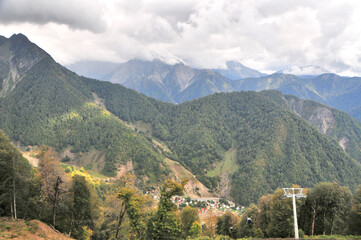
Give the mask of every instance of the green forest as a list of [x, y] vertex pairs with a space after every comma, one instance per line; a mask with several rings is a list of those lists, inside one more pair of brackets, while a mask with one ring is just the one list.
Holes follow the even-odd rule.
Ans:
[[[232, 183], [232, 196], [238, 203], [247, 204], [256, 201], [262, 195], [285, 185], [296, 183], [303, 186], [311, 187], [315, 183], [325, 181], [337, 181], [355, 190], [359, 182], [358, 174], [361, 170], [359, 162], [360, 147], [352, 136], [358, 136], [361, 126], [341, 113], [340, 123], [349, 121], [351, 124], [335, 129], [330, 136], [321, 134], [319, 130], [310, 126], [308, 122], [291, 112], [288, 106], [274, 97], [273, 91], [232, 93], [220, 93], [178, 105], [174, 105], [149, 99], [139, 102], [142, 98], [138, 98], [136, 93], [121, 86], [93, 80], [85, 80], [86, 84], [103, 99], [104, 97], [107, 109], [123, 120], [133, 122], [141, 121], [152, 125], [152, 135], [166, 143], [173, 153], [172, 157], [195, 174], [209, 188], [216, 189], [219, 183], [219, 176], [210, 176], [215, 164], [224, 161], [227, 150], [236, 151], [237, 172], [229, 173], [229, 178]], [[345, 131], [355, 144], [351, 144], [347, 154], [343, 151], [335, 140], [338, 135], [345, 134]]]
[[[179, 208], [172, 202], [171, 197], [182, 195], [188, 180], [184, 179], [180, 184], [172, 180], [165, 180], [160, 189], [160, 197], [157, 201], [140, 191], [135, 184], [135, 176], [128, 174], [112, 182], [100, 181], [90, 181], [91, 177], [82, 169], [77, 173], [72, 173], [73, 168], [61, 166], [55, 150], [46, 146], [42, 146], [38, 156], [40, 160], [38, 169], [31, 167], [27, 160], [23, 158], [19, 150], [11, 144], [6, 135], [0, 132], [0, 216], [12, 218], [14, 222], [18, 219], [38, 219], [52, 226], [65, 235], [77, 239], [226, 239], [249, 238], [285, 238], [293, 236], [293, 217], [291, 200], [282, 198], [284, 192], [279, 188], [272, 194], [265, 195], [260, 198], [257, 205], [253, 204], [249, 205], [242, 214], [238, 215], [230, 211], [220, 216], [212, 213], [201, 219], [196, 208], [188, 206]], [[348, 188], [335, 183], [319, 183], [313, 188], [305, 189], [304, 193], [307, 197], [297, 201], [300, 237], [323, 235], [334, 235], [339, 238], [357, 238], [361, 233], [359, 226], [361, 225], [361, 184], [353, 195]], [[6, 229], [0, 235], [5, 234]]]

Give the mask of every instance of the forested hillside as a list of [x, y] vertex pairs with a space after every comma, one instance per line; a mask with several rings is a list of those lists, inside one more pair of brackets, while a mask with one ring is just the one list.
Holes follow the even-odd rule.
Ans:
[[[24, 146], [45, 144], [54, 147], [61, 152], [68, 150], [79, 155], [93, 150], [105, 152], [105, 159], [99, 164], [101, 172], [113, 177], [122, 165], [130, 163], [135, 174], [146, 183], [157, 183], [166, 177], [169, 171], [163, 160], [167, 157], [180, 163], [194, 174], [202, 182], [220, 196], [233, 198], [237, 203], [246, 204], [256, 201], [263, 194], [268, 193], [279, 187], [295, 184], [308, 187], [322, 181], [335, 181], [354, 190], [360, 181], [361, 164], [355, 160], [359, 155], [357, 142], [358, 126], [353, 123], [345, 126], [346, 117], [336, 117], [340, 126], [334, 129], [341, 129], [346, 126], [350, 145], [345, 149], [351, 154], [346, 153], [335, 140], [334, 136], [341, 137], [345, 132], [328, 136], [323, 134], [299, 116], [281, 99], [271, 97], [264, 93], [248, 92], [220, 93], [178, 105], [158, 101], [116, 84], [80, 77], [55, 62], [51, 57], [45, 56], [29, 68], [16, 84], [16, 87], [0, 99], [0, 127], [12, 140]], [[154, 146], [153, 139], [164, 143], [171, 151], [165, 151]], [[295, 112], [307, 119], [308, 114]], [[220, 79], [215, 75], [214, 84]], [[11, 38], [5, 41], [12, 42]], [[219, 87], [228, 88], [224, 85]]]
[[291, 95], [284, 95], [278, 91], [263, 91], [262, 94], [269, 97], [273, 100], [288, 108], [317, 128], [320, 132], [328, 136], [336, 142], [352, 157], [361, 163], [361, 126], [360, 122], [344, 112], [317, 102], [310, 100], [303, 100]]
[[[152, 124], [154, 135], [166, 142], [174, 154], [175, 158], [194, 173], [209, 187], [222, 189], [230, 187], [228, 194], [238, 202], [247, 203], [255, 200], [264, 192], [285, 185], [296, 183], [306, 187], [318, 182], [327, 180], [341, 182], [355, 188], [359, 182], [358, 174], [361, 170], [359, 163], [353, 159], [334, 141], [325, 136], [315, 128], [311, 127], [308, 123], [263, 93], [248, 92], [236, 93], [221, 93], [175, 106], [161, 103], [153, 102], [152, 107], [146, 107], [142, 120], [138, 111], [143, 111], [140, 104], [135, 111], [122, 107], [122, 111], [117, 110], [118, 103], [127, 102], [121, 93], [122, 87], [108, 85], [108, 90], [103, 90], [96, 93], [106, 99], [107, 108], [122, 118], [126, 117], [134, 121], [141, 120]], [[231, 169], [216, 167], [223, 164], [231, 150], [236, 154], [227, 162], [232, 165]], [[102, 85], [101, 82], [88, 81], [96, 92], [96, 85]], [[152, 108], [157, 108], [157, 116], [153, 115], [148, 111]], [[216, 174], [213, 169], [220, 169]]]
[[94, 103], [94, 98], [91, 91], [85, 85], [80, 77], [58, 64], [49, 57], [44, 57], [25, 74], [14, 90], [9, 93], [5, 98], [0, 99], [0, 128], [7, 133], [12, 140], [23, 145], [40, 145], [44, 144], [55, 147], [58, 151], [62, 151], [69, 147], [73, 153], [86, 152], [93, 149], [106, 151], [105, 162], [99, 164], [103, 173], [111, 176], [115, 175], [120, 163], [125, 163], [131, 160], [134, 165], [134, 171], [140, 176], [147, 176], [150, 181], [160, 181], [154, 177], [166, 175], [168, 171], [163, 163], [160, 154], [154, 149], [150, 141], [135, 132], [112, 114]]

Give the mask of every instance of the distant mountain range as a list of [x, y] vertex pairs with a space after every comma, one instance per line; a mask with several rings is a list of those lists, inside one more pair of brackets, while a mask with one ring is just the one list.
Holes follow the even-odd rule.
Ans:
[[[138, 60], [131, 60], [120, 65], [112, 71], [104, 75], [99, 79], [121, 84], [126, 87], [133, 89], [146, 95], [160, 100], [175, 103], [179, 103], [187, 101], [209, 95], [215, 92], [223, 92], [232, 91], [232, 89], [226, 82], [228, 79], [222, 75], [211, 70], [195, 69], [181, 63], [173, 65], [167, 64], [159, 60], [148, 61]], [[91, 77], [96, 77], [93, 75], [87, 75]]]
[[[192, 68], [183, 64], [170, 65], [158, 60], [151, 61], [131, 60], [119, 66], [109, 73], [104, 75], [101, 79], [115, 83], [119, 83], [127, 87], [159, 100], [175, 103], [181, 103], [209, 95], [218, 92], [247, 91], [258, 91], [274, 89], [279, 90], [283, 93], [294, 95], [300, 98], [314, 100], [339, 109], [345, 111], [361, 121], [361, 77], [343, 77], [330, 73], [326, 73], [316, 76], [312, 75], [328, 71], [316, 66], [311, 66], [295, 68], [295, 67], [273, 74], [267, 76], [255, 70], [248, 68], [237, 62], [227, 62], [227, 69], [215, 69], [211, 70], [197, 69]], [[301, 76], [292, 75], [287, 73], [297, 73]]]
[[[310, 187], [319, 182], [337, 182], [354, 190], [360, 184], [361, 160], [361, 124], [347, 114], [319, 103], [285, 95], [278, 91], [249, 91], [226, 93], [218, 93], [176, 105], [151, 98], [118, 84], [80, 77], [54, 61], [48, 54], [32, 43], [22, 34], [0, 39], [1, 90], [0, 105], [0, 128], [15, 142], [23, 146], [38, 146], [45, 144], [56, 148], [61, 154], [70, 157], [71, 163], [111, 176], [130, 171], [138, 177], [137, 187], [157, 186], [171, 174], [169, 159], [173, 160], [191, 172], [206, 186], [219, 196], [230, 198], [241, 204], [255, 202], [264, 194], [273, 192], [276, 188], [298, 184], [304, 187]], [[210, 70], [199, 70], [190, 68], [182, 64], [168, 65], [158, 61], [146, 62], [131, 61], [115, 70], [120, 76], [113, 74], [115, 81], [131, 82], [131, 79], [152, 79], [136, 86], [145, 87], [152, 82], [153, 86], [177, 86], [174, 91], [178, 101], [210, 94], [216, 90], [230, 91], [238, 85], [253, 88], [266, 83], [272, 86], [279, 82], [289, 82], [295, 92], [300, 88], [304, 94], [311, 94], [310, 89], [301, 84], [307, 80], [290, 75], [277, 74], [260, 78], [252, 85], [252, 79], [232, 80]], [[316, 96], [332, 98], [334, 87], [327, 84], [329, 91], [324, 86], [324, 74], [309, 83], [312, 88], [321, 87], [325, 90]], [[350, 82], [341, 84], [346, 92], [357, 87], [357, 78]], [[334, 79], [331, 83], [339, 84], [341, 77], [326, 75], [327, 79]]]

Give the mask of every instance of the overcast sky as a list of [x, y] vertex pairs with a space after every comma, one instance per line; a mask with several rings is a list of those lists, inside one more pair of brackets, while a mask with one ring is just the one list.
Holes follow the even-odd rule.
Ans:
[[316, 65], [333, 72], [345, 75], [361, 75], [361, 1], [355, 0], [204, 0], [55, 0], [0, 0], [0, 34], [8, 38], [14, 33], [22, 33], [49, 53], [61, 64], [68, 64], [83, 60], [97, 60], [117, 62], [124, 62], [133, 58], [152, 60], [157, 57], [171, 63], [182, 61], [190, 66], [202, 68], [213, 68], [224, 67], [227, 60], [236, 60], [255, 69], [268, 72], [299, 66]]

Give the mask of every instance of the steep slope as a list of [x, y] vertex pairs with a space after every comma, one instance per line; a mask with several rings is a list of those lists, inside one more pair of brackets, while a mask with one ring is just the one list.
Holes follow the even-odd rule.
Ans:
[[[202, 176], [207, 176], [212, 165], [224, 159], [225, 151], [232, 148], [237, 151], [236, 161], [239, 169], [234, 174], [228, 173], [228, 178], [232, 183], [231, 195], [237, 202], [249, 202], [258, 198], [260, 193], [271, 189], [296, 183], [304, 186], [308, 186], [320, 181], [339, 181], [356, 186], [358, 181], [357, 176], [360, 171], [360, 165], [344, 153], [342, 149], [335, 143], [327, 139], [301, 119], [258, 94], [254, 93], [217, 94], [185, 104], [180, 105], [174, 114], [173, 123], [169, 135], [174, 137], [169, 144], [174, 152], [178, 154], [180, 160], [202, 179]], [[352, 181], [346, 180], [352, 175]]]
[[[71, 72], [58, 64], [50, 56], [46, 56], [25, 72], [21, 80], [7, 96], [0, 100], [0, 128], [4, 130], [13, 141], [17, 141], [23, 145], [39, 145], [44, 144], [52, 146], [60, 151], [70, 148], [72, 152], [79, 153], [94, 149], [99, 151], [106, 150], [105, 162], [101, 164], [103, 173], [109, 175], [115, 175], [120, 164], [132, 161], [134, 166], [134, 170], [139, 176], [144, 177], [151, 181], [158, 181], [157, 177], [166, 175], [168, 171], [159, 153], [153, 149], [153, 144], [143, 136], [138, 134], [110, 112], [95, 104], [92, 92], [84, 83], [84, 79]], [[11, 54], [17, 56], [16, 52]]]
[[202, 70], [204, 71], [199, 71], [194, 75], [190, 81], [192, 83], [186, 88], [177, 94], [174, 98], [176, 102], [180, 103], [188, 101], [202, 97], [210, 95], [217, 92], [227, 92], [234, 91], [231, 85], [227, 83], [228, 79], [218, 74], [208, 70]]
[[20, 82], [25, 73], [33, 67], [37, 63], [46, 57], [50, 57], [47, 53], [28, 40], [25, 35], [19, 34], [13, 34], [9, 39], [3, 38], [0, 45], [0, 97], [4, 97], [15, 88], [16, 84]]
[[266, 75], [256, 70], [249, 68], [238, 62], [234, 61], [227, 61], [226, 64], [226, 69], [211, 69], [214, 71], [232, 80], [236, 80], [246, 78], [257, 78]]
[[317, 128], [321, 133], [327, 135], [336, 142], [352, 157], [356, 160], [361, 163], [361, 123], [346, 113], [311, 100], [305, 100], [289, 95], [282, 95], [282, 93], [278, 91], [263, 91], [262, 94], [269, 97], [273, 100], [288, 108]]

